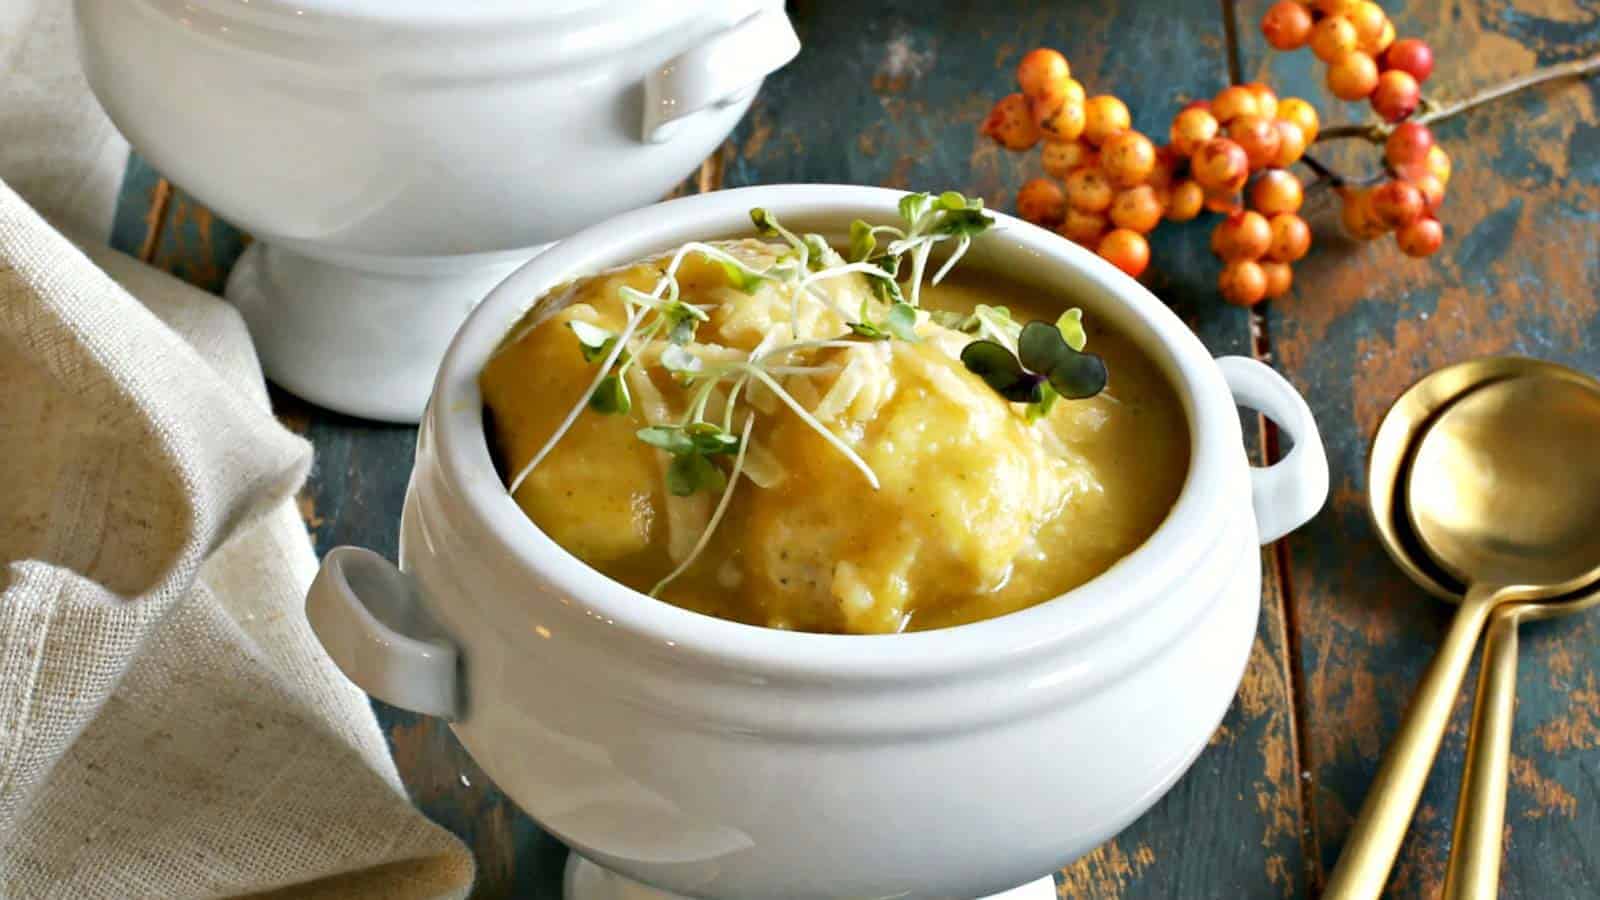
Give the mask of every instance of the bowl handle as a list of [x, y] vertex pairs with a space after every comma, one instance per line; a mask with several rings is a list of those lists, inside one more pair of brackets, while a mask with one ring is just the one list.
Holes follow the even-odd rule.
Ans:
[[458, 665], [460, 653], [423, 608], [415, 581], [379, 554], [361, 548], [342, 546], [329, 551], [308, 591], [305, 610], [312, 629], [331, 658], [355, 684], [370, 695], [395, 706], [423, 714], [458, 719], [464, 706]]
[[798, 54], [801, 41], [782, 9], [769, 7], [714, 35], [707, 41], [671, 59], [647, 74], [644, 83], [643, 138], [650, 143], [661, 143], [673, 137], [675, 123], [707, 107], [729, 105], [747, 98], [765, 77], [788, 63]]
[[1314, 419], [1305, 401], [1294, 387], [1271, 367], [1251, 358], [1232, 356], [1216, 360], [1237, 405], [1265, 414], [1291, 439], [1292, 449], [1283, 459], [1268, 467], [1252, 467], [1250, 471], [1254, 512], [1262, 545], [1270, 543], [1308, 522], [1323, 506], [1328, 493], [1329, 473], [1325, 451]]

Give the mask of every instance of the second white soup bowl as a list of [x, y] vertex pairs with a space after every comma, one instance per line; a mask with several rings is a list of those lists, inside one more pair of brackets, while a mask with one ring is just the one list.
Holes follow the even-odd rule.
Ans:
[[[1213, 359], [1184, 323], [1134, 279], [1054, 234], [1002, 215], [961, 266], [1020, 280], [1133, 338], [1172, 380], [1189, 422], [1192, 450], [1187, 481], [1168, 519], [1148, 541], [1104, 574], [1067, 594], [1017, 613], [949, 629], [880, 637], [792, 633], [714, 619], [647, 598], [597, 572], [551, 541], [509, 497], [490, 457], [477, 378], [491, 353], [535, 300], [559, 283], [696, 240], [749, 234], [749, 208], [767, 207], [795, 228], [842, 235], [853, 218], [893, 222], [900, 192], [865, 187], [785, 185], [703, 194], [628, 213], [562, 242], [506, 279], [471, 316], [450, 346], [423, 421], [402, 523], [400, 568], [352, 547], [331, 552], [308, 598], [308, 614], [327, 650], [357, 684], [389, 703], [445, 718], [482, 768], [545, 829], [603, 868], [676, 893], [723, 898], [969, 898], [1001, 891], [1051, 873], [1114, 835], [1164, 795], [1206, 745], [1236, 691], [1252, 642], [1260, 600], [1260, 546], [1309, 520], [1325, 499], [1328, 475], [1320, 439], [1305, 403], [1281, 376], [1250, 358]], [[1294, 449], [1269, 469], [1248, 465], [1236, 406], [1263, 411], [1287, 432]]]

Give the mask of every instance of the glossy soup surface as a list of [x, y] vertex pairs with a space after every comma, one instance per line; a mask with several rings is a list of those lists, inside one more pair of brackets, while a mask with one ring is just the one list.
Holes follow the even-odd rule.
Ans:
[[[916, 343], [899, 340], [797, 353], [791, 361], [819, 370], [779, 379], [790, 395], [859, 455], [881, 481], [875, 491], [858, 468], [759, 383], [748, 387], [733, 411], [733, 432], [751, 419], [751, 443], [723, 517], [687, 570], [657, 593], [666, 602], [726, 619], [779, 628], [828, 632], [877, 633], [938, 628], [994, 617], [1048, 600], [1101, 574], [1148, 538], [1167, 515], [1186, 477], [1189, 431], [1177, 396], [1155, 366], [1131, 342], [1099, 325], [1092, 309], [1086, 311], [1087, 350], [1103, 357], [1111, 376], [1107, 390], [1088, 400], [1057, 402], [1047, 417], [1034, 423], [966, 369], [956, 356], [972, 337], [923, 318]], [[519, 487], [514, 498], [537, 525], [566, 549], [612, 578], [646, 593], [694, 550], [722, 494], [718, 490], [673, 497], [665, 486], [669, 456], [635, 437], [645, 425], [681, 420], [692, 394], [659, 366], [638, 365], [628, 372], [632, 410], [608, 415], [586, 409]], [[569, 321], [576, 318], [620, 333], [627, 313], [616, 289], [624, 283], [649, 292], [663, 263], [653, 260], [558, 288], [560, 304], [538, 304], [480, 375], [493, 445], [506, 477], [523, 469], [589, 388], [601, 361], [586, 362]], [[732, 287], [722, 269], [691, 254], [678, 274], [684, 298], [711, 310], [691, 349], [706, 359], [740, 358], [798, 311], [801, 338], [844, 334], [846, 324], [821, 304], [798, 308], [766, 286], [749, 295]], [[1073, 298], [1042, 296], [983, 273], [958, 270], [940, 286], [922, 288], [923, 307], [966, 313], [978, 304], [1005, 305], [1017, 321], [1054, 320]], [[844, 309], [871, 293], [861, 275], [823, 282]], [[728, 245], [753, 262], [770, 259], [773, 248], [750, 240]], [[719, 384], [707, 405], [707, 419], [722, 422], [728, 385]], [[659, 353], [660, 341], [636, 351], [642, 363]]]

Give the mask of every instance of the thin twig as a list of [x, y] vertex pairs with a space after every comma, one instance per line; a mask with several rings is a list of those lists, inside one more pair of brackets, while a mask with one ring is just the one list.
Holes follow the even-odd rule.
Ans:
[[[1600, 70], [1600, 54], [1539, 69], [1519, 77], [1494, 85], [1455, 103], [1437, 104], [1424, 98], [1422, 114], [1411, 120], [1426, 125], [1447, 119], [1476, 107], [1549, 82], [1566, 78], [1585, 78]], [[1335, 126], [1325, 129], [1316, 137], [1316, 143], [1333, 140], [1359, 138], [1375, 144], [1386, 140], [1394, 125], [1385, 122]]]

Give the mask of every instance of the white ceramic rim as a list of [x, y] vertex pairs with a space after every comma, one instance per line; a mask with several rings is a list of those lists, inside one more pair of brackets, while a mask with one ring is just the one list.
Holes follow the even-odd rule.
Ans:
[[1155, 336], [1190, 422], [1191, 450], [1188, 476], [1172, 511], [1149, 539], [1101, 575], [1065, 594], [1004, 616], [948, 628], [888, 635], [843, 635], [785, 631], [720, 619], [655, 600], [609, 578], [563, 549], [528, 519], [507, 493], [490, 457], [476, 378], [488, 358], [520, 317], [546, 291], [563, 282], [681, 244], [662, 231], [692, 228], [698, 236], [727, 233], [757, 205], [788, 219], [813, 218], [895, 220], [902, 191], [849, 185], [774, 185], [720, 191], [681, 198], [626, 213], [581, 232], [527, 263], [492, 291], [460, 329], [445, 356], [425, 418], [447, 489], [469, 508], [496, 551], [543, 579], [609, 625], [715, 664], [797, 678], [903, 681], [1005, 665], [1067, 642], [1082, 641], [1157, 602], [1182, 577], [1204, 566], [1232, 503], [1241, 502], [1224, 473], [1235, 453], [1237, 412], [1211, 356], [1189, 328], [1147, 289], [1100, 257], [1048, 231], [997, 212], [998, 227], [979, 239], [1008, 241], [1045, 263], [1074, 269]]

